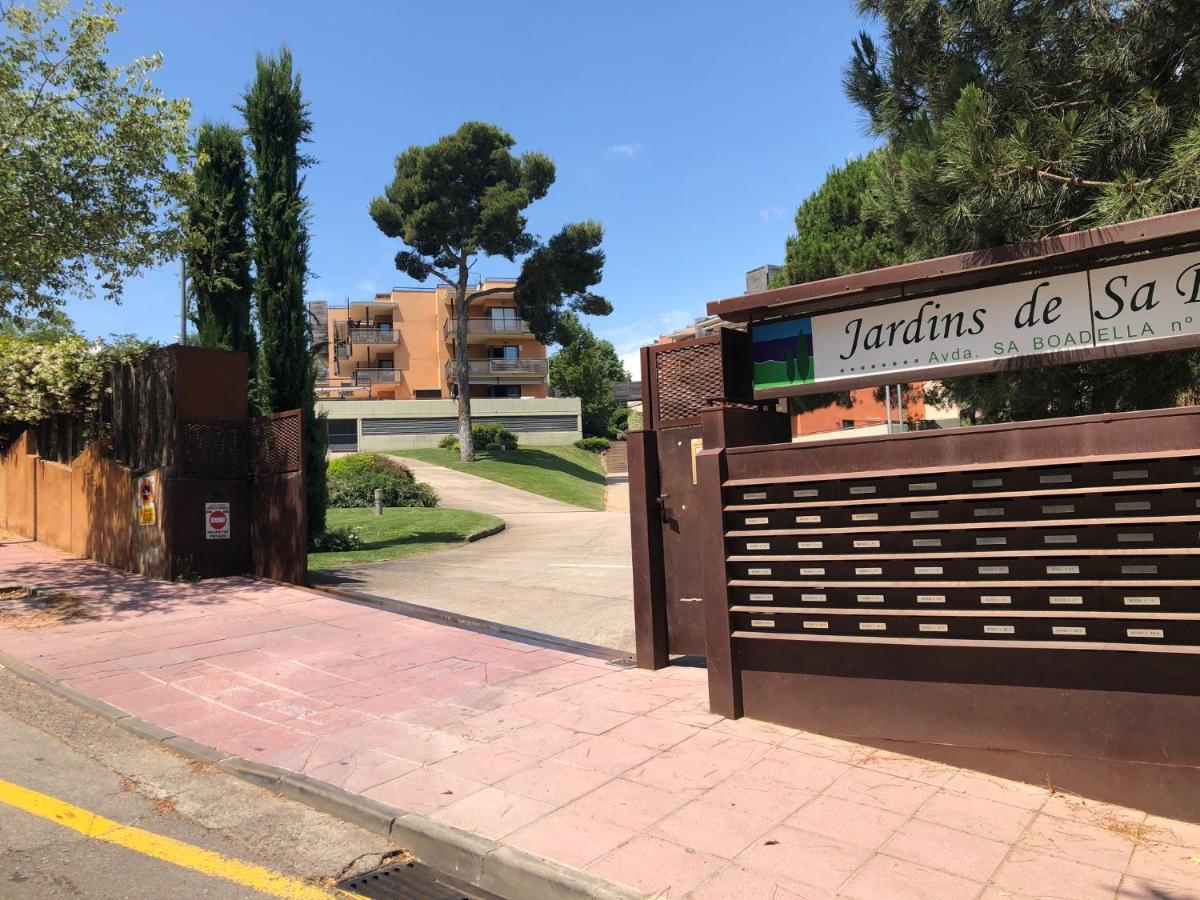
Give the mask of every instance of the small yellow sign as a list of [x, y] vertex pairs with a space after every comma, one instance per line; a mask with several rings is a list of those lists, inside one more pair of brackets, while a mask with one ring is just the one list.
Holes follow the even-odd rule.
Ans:
[[697, 460], [697, 454], [704, 449], [702, 438], [694, 438], [690, 440], [691, 461], [692, 482], [694, 486], [698, 483]]
[[153, 504], [138, 509], [139, 524], [144, 525], [154, 525], [156, 520], [156, 510]]
[[139, 524], [145, 526], [156, 524], [155, 487], [155, 476], [147, 475], [139, 479], [137, 490], [136, 505], [136, 510]]

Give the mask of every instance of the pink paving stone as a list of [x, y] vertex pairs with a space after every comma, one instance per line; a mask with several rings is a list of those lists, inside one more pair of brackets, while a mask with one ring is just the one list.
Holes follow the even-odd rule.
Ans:
[[1187, 886], [1190, 890], [1200, 897], [1200, 846], [1181, 847], [1167, 844], [1147, 844], [1135, 847], [1128, 869], [1130, 875], [1150, 881], [1163, 880]]
[[984, 884], [905, 861], [877, 855], [848, 881], [838, 895], [855, 900], [946, 900], [975, 900]]
[[710, 712], [707, 700], [698, 700], [691, 698], [680, 698], [650, 711], [646, 715], [653, 718], [660, 718], [679, 723], [704, 728], [722, 720], [722, 716]]
[[632, 783], [619, 778], [603, 785], [565, 807], [576, 814], [614, 823], [636, 831], [644, 830], [682, 805], [686, 799], [657, 788]]
[[[1016, 848], [1022, 850], [1026, 849], [1066, 858], [1085, 864], [1120, 872], [1125, 870], [1130, 861], [1135, 845], [1127, 836], [1114, 832], [1111, 828], [1080, 822], [1067, 821], [1040, 814], [1016, 844]], [[1200, 864], [1196, 872], [1200, 878]]]
[[829, 896], [829, 892], [785, 878], [733, 865], [722, 870], [687, 895], [688, 900], [824, 900]]
[[881, 848], [881, 853], [982, 883], [990, 878], [1010, 850], [1009, 844], [980, 837], [915, 818], [902, 826]]
[[748, 775], [818, 793], [828, 788], [838, 780], [854, 770], [845, 764], [834, 760], [808, 757], [795, 751], [774, 747], [746, 769]]
[[259, 686], [256, 682], [243, 677], [239, 674], [220, 671], [210, 671], [203, 674], [179, 680], [175, 683], [177, 687], [190, 693], [211, 699], [216, 698], [239, 689]]
[[526, 768], [498, 782], [497, 786], [505, 790], [559, 806], [590, 792], [610, 780], [612, 776], [599, 770], [571, 765], [553, 760], [548, 760]]
[[595, 703], [601, 707], [635, 715], [643, 715], [670, 702], [670, 698], [660, 696], [635, 693], [631, 691], [617, 691], [596, 699]]
[[665, 750], [695, 735], [698, 731], [697, 727], [652, 718], [645, 716], [639, 716], [608, 731], [609, 736], [622, 740], [627, 740], [652, 749]]
[[993, 882], [1001, 890], [1020, 895], [1044, 896], [1051, 885], [1054, 896], [1079, 900], [1090, 900], [1094, 898], [1112, 898], [1120, 883], [1121, 875], [1108, 870], [1076, 863], [1072, 861], [1037, 852], [1013, 850], [992, 878]]
[[448, 726], [446, 731], [480, 741], [489, 741], [521, 728], [534, 724], [532, 720], [524, 717], [516, 711], [519, 704], [481, 714], [468, 716], [455, 724]]
[[[231, 738], [223, 742], [222, 749], [230, 753], [260, 760], [265, 756], [278, 753], [298, 746], [311, 744], [311, 737], [279, 726], [270, 726]], [[301, 771], [303, 766], [294, 766], [295, 771]]]
[[597, 703], [603, 699], [609, 697], [614, 693], [613, 689], [607, 687], [594, 680], [559, 689], [549, 694], [548, 696], [559, 701], [579, 705], [587, 705]]
[[517, 702], [526, 698], [526, 696], [497, 687], [482, 687], [460, 693], [453, 698], [453, 704], [464, 708], [469, 711], [461, 714], [470, 715], [470, 710], [481, 712], [487, 712], [503, 707], [509, 708]]
[[677, 793], [685, 799], [698, 799], [701, 794], [737, 772], [743, 766], [739, 761], [700, 757], [671, 750], [660, 753], [646, 762], [627, 771], [623, 776], [628, 780], [661, 788]]
[[195, 698], [168, 685], [157, 684], [152, 686], [113, 696], [108, 699], [111, 704], [132, 714], [139, 715], [163, 707], [181, 703]]
[[781, 744], [785, 741], [799, 734], [798, 730], [781, 725], [748, 718], [739, 719], [723, 719], [712, 726], [713, 729], [741, 737], [776, 744]]
[[482, 783], [426, 767], [414, 771], [363, 791], [367, 796], [409, 812], [426, 815], [487, 787]]
[[536, 855], [579, 868], [584, 867], [634, 837], [636, 832], [618, 825], [562, 809], [553, 812], [505, 837], [505, 843]]
[[553, 810], [551, 804], [493, 787], [486, 787], [442, 808], [433, 814], [431, 818], [464, 831], [494, 840], [504, 838], [512, 832], [541, 818]]
[[1149, 831], [1150, 836], [1154, 842], [1171, 844], [1179, 846], [1196, 848], [1200, 847], [1200, 823], [1186, 823], [1157, 816], [1149, 815], [1144, 824]]
[[746, 810], [771, 819], [775, 822], [781, 822], [814, 798], [814, 794], [804, 790], [761, 779], [742, 773], [736, 773], [703, 794], [702, 798], [710, 802], [736, 809]]
[[739, 737], [707, 729], [699, 732], [679, 743], [673, 749], [681, 753], [706, 756], [716, 754], [728, 759], [741, 761], [747, 765], [760, 759], [772, 750], [772, 745]]
[[359, 793], [420, 768], [417, 763], [394, 757], [372, 750], [358, 750], [350, 756], [310, 770], [307, 774], [350, 791]]
[[655, 750], [605, 735], [597, 735], [589, 738], [578, 744], [565, 750], [552, 758], [562, 762], [594, 768], [614, 775], [618, 775], [633, 767], [645, 762], [657, 754]]
[[167, 729], [176, 730], [178, 726], [184, 723], [199, 720], [222, 709], [211, 701], [182, 694], [183, 699], [155, 709], [152, 716], [147, 715], [155, 724]]
[[938, 789], [929, 785], [904, 779], [867, 769], [852, 768], [825, 790], [828, 795], [910, 816], [915, 813]]
[[905, 816], [886, 810], [828, 796], [820, 796], [805, 805], [784, 821], [787, 826], [828, 836], [853, 846], [875, 850], [899, 830], [906, 820]]
[[549, 757], [587, 739], [587, 734], [566, 729], [549, 723], [537, 723], [510, 732], [495, 740], [495, 744], [511, 749], [544, 757]]
[[201, 743], [223, 749], [230, 739], [265, 727], [270, 723], [231, 711], [219, 710], [200, 719], [179, 724], [175, 729], [179, 734]]
[[872, 851], [845, 845], [833, 838], [779, 825], [738, 856], [737, 862], [750, 868], [797, 880], [831, 892], [836, 890], [873, 855]]
[[1034, 812], [989, 799], [942, 791], [930, 798], [916, 813], [918, 818], [987, 838], [1011, 843], [1020, 836], [1034, 816]]
[[161, 683], [139, 672], [126, 672], [115, 675], [100, 676], [92, 679], [78, 681], [73, 686], [95, 697], [106, 700], [124, 694], [128, 694], [138, 690], [154, 687]]
[[715, 856], [732, 859], [776, 824], [773, 820], [748, 810], [703, 800], [689, 803], [652, 826], [651, 832], [685, 846], [692, 846]]
[[905, 757], [873, 749], [866, 749], [853, 760], [854, 764], [862, 768], [885, 773], [898, 777], [940, 787], [947, 783], [956, 772], [953, 768], [917, 758]]
[[722, 859], [651, 836], [639, 835], [587, 867], [589, 872], [640, 890], [669, 897], [681, 896], [721, 869], [726, 863]]
[[444, 729], [461, 721], [474, 713], [471, 709], [458, 706], [453, 703], [448, 702], [429, 702], [398, 713], [393, 718], [405, 723], [436, 729]]
[[561, 717], [575, 710], [571, 705], [544, 695], [530, 697], [526, 696], [506, 707], [507, 710], [530, 721], [557, 720]]
[[436, 763], [432, 764], [431, 768], [488, 784], [494, 784], [540, 761], [540, 757], [490, 745], [477, 745], [461, 751]]
[[997, 778], [980, 773], [960, 770], [943, 786], [945, 791], [988, 799], [1029, 810], [1039, 810], [1045, 803], [1050, 794], [1043, 788]]

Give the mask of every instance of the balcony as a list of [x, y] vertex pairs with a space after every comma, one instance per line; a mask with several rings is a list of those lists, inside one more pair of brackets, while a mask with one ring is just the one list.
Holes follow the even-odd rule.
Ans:
[[397, 370], [393, 368], [357, 368], [353, 374], [353, 381], [355, 386], [360, 386], [376, 384], [392, 384], [397, 383]]
[[[533, 334], [528, 323], [524, 319], [510, 318], [470, 317], [467, 323], [468, 343], [494, 336], [506, 336], [532, 338]], [[451, 316], [444, 324], [443, 333], [446, 341], [453, 342], [456, 336], [457, 318]]]
[[[542, 380], [548, 372], [548, 361], [544, 359], [474, 359], [469, 361], [469, 373], [472, 381], [494, 379], [536, 381]], [[446, 363], [446, 373], [448, 381], [453, 381], [453, 361]]]
[[348, 329], [348, 339], [351, 344], [394, 344], [398, 338], [397, 332], [391, 328], [365, 327], [352, 327]]

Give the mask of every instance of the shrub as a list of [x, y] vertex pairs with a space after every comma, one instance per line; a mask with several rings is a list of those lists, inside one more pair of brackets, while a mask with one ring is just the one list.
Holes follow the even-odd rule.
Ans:
[[341, 508], [374, 506], [374, 490], [382, 488], [384, 505], [391, 507], [432, 507], [437, 505], [438, 498], [435, 490], [428, 484], [416, 482], [410, 469], [395, 458], [377, 454], [360, 453], [338, 458], [329, 463], [327, 478], [329, 506]]
[[[518, 446], [518, 438], [514, 433], [498, 424], [473, 424], [472, 429], [473, 442], [476, 450], [502, 451], [509, 450], [516, 450]], [[439, 442], [438, 446], [443, 449], [459, 449], [459, 441], [457, 435], [448, 435]]]
[[631, 412], [630, 408], [626, 406], [618, 406], [613, 411], [609, 419], [609, 431], [610, 437], [619, 440], [625, 439], [628, 431]]
[[575, 446], [586, 451], [598, 454], [603, 453], [608, 451], [610, 447], [610, 441], [602, 437], [586, 437], [575, 442]]
[[351, 527], [335, 527], [313, 537], [309, 547], [310, 552], [338, 552], [362, 549], [363, 543], [359, 530]]

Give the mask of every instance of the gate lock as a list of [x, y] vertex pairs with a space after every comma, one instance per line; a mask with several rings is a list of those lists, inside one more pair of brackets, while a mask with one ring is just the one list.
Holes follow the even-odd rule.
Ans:
[[659, 509], [660, 517], [662, 524], [669, 524], [671, 520], [665, 501], [670, 498], [670, 493], [659, 495], [656, 499]]

